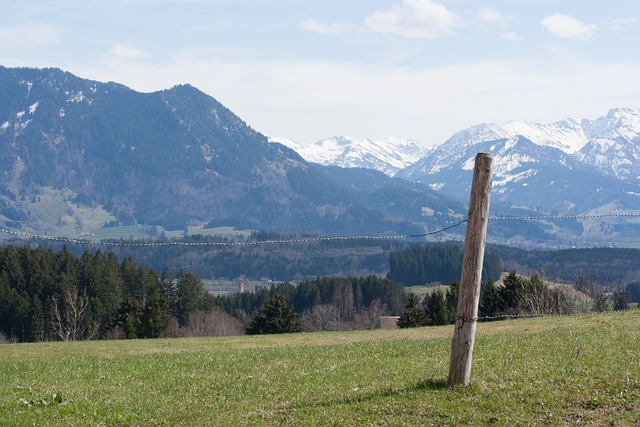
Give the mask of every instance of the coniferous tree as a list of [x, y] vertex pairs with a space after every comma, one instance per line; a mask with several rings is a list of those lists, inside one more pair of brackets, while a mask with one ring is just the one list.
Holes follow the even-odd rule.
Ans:
[[92, 275], [91, 277], [84, 277], [81, 279], [87, 287], [93, 314], [99, 325], [100, 331], [103, 332], [108, 328], [113, 319], [114, 314], [118, 311], [123, 298], [123, 294], [124, 284], [120, 272], [120, 266], [117, 257], [112, 253], [106, 254], [100, 250], [89, 261], [93, 264], [87, 271], [86, 266], [83, 275], [90, 271]]
[[340, 314], [340, 318], [341, 322], [345, 323], [353, 319], [354, 312], [354, 300], [353, 289], [350, 283], [345, 279], [339, 281], [335, 288], [333, 300], [333, 304]]
[[628, 301], [632, 303], [640, 303], [640, 282], [634, 282], [627, 284], [625, 288], [626, 294], [627, 292]]
[[181, 269], [177, 276], [177, 290], [176, 313], [176, 317], [181, 327], [187, 326], [190, 315], [203, 306], [204, 293], [204, 286], [200, 278], [196, 275], [188, 273]]
[[259, 314], [253, 318], [245, 332], [252, 335], [259, 334], [277, 334], [297, 332], [301, 331], [301, 327], [298, 318], [297, 314], [281, 293], [277, 293], [259, 310]]
[[32, 296], [31, 311], [30, 340], [34, 342], [40, 342], [44, 341], [45, 337], [45, 321], [43, 308], [39, 296], [35, 294]]
[[517, 309], [520, 304], [519, 296], [522, 292], [523, 286], [522, 278], [517, 275], [515, 271], [511, 271], [505, 278], [503, 282], [503, 286], [499, 288], [499, 307], [498, 311], [511, 313], [512, 314], [517, 311]]
[[493, 281], [489, 281], [486, 285], [483, 293], [481, 299], [479, 307], [479, 313], [481, 317], [488, 317], [495, 316], [498, 312], [500, 308], [499, 294], [498, 290]]
[[160, 336], [162, 332], [166, 329], [172, 316], [166, 297], [160, 292], [154, 292], [148, 300], [146, 305], [143, 310], [141, 322], [141, 327], [142, 333], [145, 338], [156, 338]]
[[453, 281], [449, 288], [446, 292], [447, 314], [446, 323], [449, 324], [455, 323], [457, 311], [457, 306], [459, 290], [460, 285], [459, 281]]
[[127, 297], [131, 296], [140, 302], [142, 302], [144, 298], [144, 287], [141, 280], [141, 272], [132, 256], [128, 256], [121, 262], [120, 273], [123, 281], [124, 291], [124, 296]]
[[175, 282], [173, 276], [171, 269], [165, 268], [162, 272], [160, 280], [161, 282], [162, 291], [166, 299], [172, 314], [174, 315], [177, 311], [176, 304], [177, 306], [177, 287]]
[[420, 298], [411, 291], [408, 295], [408, 302], [404, 312], [398, 320], [397, 324], [399, 328], [407, 328], [425, 326], [428, 324], [428, 320], [424, 310], [420, 304]]
[[613, 293], [612, 300], [613, 298], [613, 310], [627, 310], [629, 307], [629, 302], [627, 293], [622, 289], [616, 289]]
[[445, 293], [441, 289], [437, 289], [430, 294], [426, 304], [425, 311], [429, 319], [429, 325], [444, 325], [448, 323], [448, 317], [446, 299]]
[[121, 338], [128, 339], [135, 339], [143, 337], [142, 320], [143, 311], [140, 303], [134, 296], [128, 296], [123, 300], [112, 324], [112, 328], [119, 328]]

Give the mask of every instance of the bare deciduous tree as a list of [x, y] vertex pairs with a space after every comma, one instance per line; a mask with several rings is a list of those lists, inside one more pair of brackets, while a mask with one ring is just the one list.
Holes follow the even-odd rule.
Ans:
[[374, 300], [368, 308], [357, 311], [354, 315], [352, 320], [347, 321], [343, 320], [340, 308], [333, 304], [317, 305], [310, 309], [305, 311], [301, 317], [301, 323], [303, 330], [307, 332], [324, 331], [341, 331], [352, 330], [375, 329], [380, 328], [380, 318], [387, 310], [386, 305], [382, 304], [380, 300]]
[[373, 300], [368, 309], [363, 309], [357, 313], [353, 322], [353, 330], [368, 329], [380, 329], [380, 317], [387, 312], [387, 307], [379, 300]]
[[216, 310], [209, 312], [198, 310], [189, 316], [188, 324], [181, 328], [176, 320], [170, 321], [168, 327], [162, 335], [164, 337], [195, 337], [218, 336], [232, 336], [244, 334], [244, 328], [240, 320], [225, 312], [220, 310]]
[[89, 307], [89, 299], [85, 288], [81, 294], [76, 287], [72, 287], [63, 291], [63, 300], [59, 301], [57, 296], [52, 296], [53, 308], [53, 329], [57, 337], [64, 341], [90, 340], [96, 336], [98, 329], [98, 325], [96, 321], [91, 319]]
[[311, 309], [306, 310], [301, 317], [301, 323], [303, 330], [307, 332], [328, 331], [336, 331], [341, 329], [341, 325], [340, 310], [333, 305], [325, 304], [313, 306]]

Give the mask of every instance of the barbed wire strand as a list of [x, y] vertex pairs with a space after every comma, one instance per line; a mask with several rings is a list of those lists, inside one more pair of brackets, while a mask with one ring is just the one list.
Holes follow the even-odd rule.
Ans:
[[568, 313], [532, 313], [510, 314], [505, 314], [490, 316], [481, 316], [471, 319], [465, 318], [464, 321], [477, 322], [511, 319], [530, 318], [557, 317], [574, 317], [598, 314], [609, 314], [634, 311], [640, 310], [640, 306], [617, 310], [595, 311], [588, 312]]
[[531, 216], [520, 216], [516, 217], [502, 216], [495, 216], [489, 217], [489, 220], [534, 220], [557, 219], [599, 219], [604, 218], [619, 217], [636, 218], [640, 217], [640, 213], [628, 213], [626, 214], [604, 214], [582, 215], [553, 215]]
[[331, 241], [368, 240], [395, 240], [424, 237], [441, 233], [459, 226], [467, 222], [469, 220], [462, 220], [457, 223], [434, 231], [418, 234], [391, 235], [383, 236], [360, 235], [354, 236], [323, 236], [293, 239], [269, 240], [245, 242], [181, 242], [179, 241], [139, 243], [120, 242], [98, 241], [85, 239], [75, 239], [63, 237], [38, 235], [30, 233], [23, 232], [4, 229], [0, 229], [0, 232], [12, 235], [30, 238], [76, 244], [128, 247], [182, 246], [224, 246], [228, 247], [239, 246], [250, 246], [278, 244], [305, 243]]
[[[279, 239], [245, 242], [183, 242], [179, 241], [157, 242], [139, 242], [135, 243], [129, 242], [117, 242], [100, 240], [78, 239], [56, 236], [47, 236], [6, 229], [0, 229], [0, 233], [35, 239], [54, 241], [72, 244], [93, 245], [117, 247], [150, 247], [173, 246], [201, 246], [236, 247], [281, 244], [308, 243], [330, 241], [375, 240], [397, 240], [432, 236], [450, 230], [468, 222], [468, 220], [464, 219], [455, 224], [434, 231], [418, 234], [391, 235], [379, 236], [366, 235], [346, 236], [322, 236], [292, 239]], [[532, 216], [519, 216], [515, 217], [503, 216], [493, 216], [488, 218], [489, 221], [525, 220], [579, 219], [596, 219], [620, 217], [625, 218], [640, 218], [640, 213], [629, 213], [625, 214], [566, 215]]]
[[[424, 237], [441, 233], [457, 227], [469, 221], [465, 219], [455, 224], [430, 232], [418, 234], [410, 234], [391, 236], [372, 236], [368, 235], [354, 236], [322, 236], [309, 238], [259, 241], [247, 242], [182, 242], [176, 241], [164, 242], [135, 243], [95, 241], [83, 239], [75, 239], [57, 236], [46, 236], [0, 228], [1, 233], [30, 238], [76, 244], [127, 247], [185, 246], [250, 246], [276, 244], [301, 243], [328, 241], [369, 240], [396, 240], [400, 239]], [[623, 310], [614, 310], [598, 312], [562, 313], [535, 313], [505, 314], [490, 316], [480, 316], [473, 318], [455, 317], [464, 322], [482, 322], [498, 320], [528, 318], [559, 317], [581, 316], [597, 314], [615, 313], [640, 310], [640, 306]], [[640, 218], [640, 213], [635, 214], [613, 214], [579, 215], [528, 216], [510, 217], [489, 217], [488, 220], [534, 220], [557, 219], [595, 219], [617, 217], [627, 217]]]

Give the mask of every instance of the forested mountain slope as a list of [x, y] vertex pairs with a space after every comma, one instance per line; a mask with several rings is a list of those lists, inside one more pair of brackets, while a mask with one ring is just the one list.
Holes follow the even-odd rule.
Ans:
[[[83, 79], [57, 69], [0, 68], [0, 197], [0, 226], [39, 233], [73, 235], [92, 232], [105, 226], [139, 225], [179, 231], [188, 225], [231, 226], [240, 228], [337, 234], [348, 233], [391, 233], [414, 232], [444, 224], [450, 219], [446, 212], [439, 217], [419, 218], [420, 206], [406, 206], [403, 215], [389, 215], [385, 206], [398, 206], [393, 194], [379, 194], [379, 198], [363, 198], [354, 190], [312, 167], [293, 151], [280, 144], [273, 144], [213, 98], [186, 84], [154, 93], [140, 93], [115, 83], [103, 83]], [[416, 200], [431, 198], [446, 200], [426, 187], [413, 187]]]

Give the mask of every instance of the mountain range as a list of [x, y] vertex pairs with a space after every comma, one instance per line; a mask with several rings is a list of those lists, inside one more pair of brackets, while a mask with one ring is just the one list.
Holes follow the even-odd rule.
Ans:
[[548, 125], [523, 122], [510, 122], [504, 125], [482, 124], [458, 132], [419, 161], [396, 174], [406, 179], [422, 182], [446, 194], [460, 194], [468, 191], [468, 184], [459, 178], [460, 171], [472, 169], [471, 157], [478, 151], [494, 152], [493, 191], [497, 199], [511, 205], [532, 206], [543, 212], [554, 212], [573, 215], [600, 212], [607, 206], [607, 211], [625, 212], [640, 209], [640, 112], [629, 109], [614, 109], [605, 116], [592, 121], [568, 119]]
[[[392, 172], [386, 156], [376, 155], [380, 152], [403, 153], [404, 144], [394, 145], [394, 138], [378, 142], [384, 149], [368, 150], [369, 144], [363, 144], [358, 140], [335, 137], [300, 149], [300, 154], [308, 160], [325, 164], [344, 165], [345, 153], [362, 153], [359, 159], [351, 159], [349, 166], [369, 167], [414, 182], [424, 183], [433, 189], [462, 201], [468, 196], [470, 189], [469, 173], [473, 168], [475, 155], [479, 152], [494, 153], [492, 205], [494, 214], [511, 215], [570, 215], [591, 216], [637, 214], [640, 210], [640, 111], [627, 108], [611, 109], [607, 115], [592, 120], [565, 119], [548, 125], [515, 120], [504, 124], [489, 123], [476, 125], [455, 134], [440, 145], [431, 148], [418, 160]], [[626, 219], [622, 222], [582, 221], [571, 226], [567, 234], [589, 235], [596, 238], [607, 236], [618, 241], [627, 241], [629, 236], [638, 236], [640, 226], [635, 219]], [[341, 148], [324, 152], [324, 158], [318, 155], [318, 148], [327, 145]], [[557, 222], [537, 225], [557, 232]]]
[[[148, 94], [137, 92], [117, 83], [86, 80], [58, 69], [0, 68], [0, 227], [37, 234], [76, 236], [156, 235], [173, 230], [212, 230], [221, 228], [335, 235], [371, 234], [383, 235], [428, 233], [455, 224], [465, 217], [474, 159], [477, 152], [494, 153], [492, 216], [508, 216], [637, 214], [640, 207], [640, 112], [632, 109], [615, 109], [595, 120], [568, 119], [547, 125], [515, 121], [503, 124], [480, 124], [459, 132], [438, 146], [426, 148], [414, 141], [398, 138], [376, 140], [333, 137], [305, 147], [283, 138], [267, 138], [210, 96], [187, 84]], [[619, 221], [572, 219], [492, 222], [489, 239], [505, 243], [552, 242], [560, 246], [575, 245], [634, 244], [640, 236], [640, 225], [636, 217]], [[463, 238], [464, 226], [433, 238]]]
[[324, 165], [337, 166], [345, 168], [364, 168], [378, 170], [390, 176], [394, 175], [401, 170], [415, 163], [425, 156], [430, 150], [413, 140], [391, 137], [376, 141], [369, 139], [356, 139], [345, 136], [338, 136], [325, 139], [312, 144], [302, 145], [290, 139], [273, 137], [268, 138], [272, 142], [278, 142], [291, 148], [308, 161]]
[[[215, 99], [191, 86], [183, 85], [152, 93], [139, 93], [117, 83], [104, 83], [83, 79], [58, 69], [0, 68], [0, 227], [38, 234], [73, 236], [92, 234], [98, 236], [139, 233], [153, 235], [170, 230], [185, 230], [191, 226], [204, 230], [227, 226], [242, 230], [262, 230], [330, 234], [414, 234], [445, 226], [463, 214], [463, 205], [419, 183], [410, 184], [376, 171], [355, 169], [344, 172], [307, 162], [294, 151], [278, 143], [271, 143]], [[439, 213], [423, 217], [423, 207]], [[363, 182], [370, 184], [361, 192]]]

